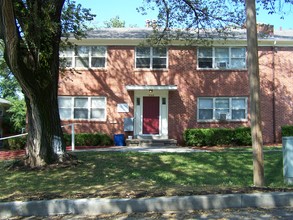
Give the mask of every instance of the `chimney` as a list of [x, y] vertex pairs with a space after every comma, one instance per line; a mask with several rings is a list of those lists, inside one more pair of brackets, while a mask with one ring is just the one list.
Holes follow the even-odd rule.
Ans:
[[147, 28], [151, 27], [151, 21], [150, 20], [146, 20], [146, 23], [145, 24]]
[[155, 28], [157, 27], [157, 20], [152, 20], [152, 27]]
[[157, 20], [148, 20], [150, 19], [146, 20], [145, 26], [148, 28], [154, 28], [154, 30], [157, 26]]

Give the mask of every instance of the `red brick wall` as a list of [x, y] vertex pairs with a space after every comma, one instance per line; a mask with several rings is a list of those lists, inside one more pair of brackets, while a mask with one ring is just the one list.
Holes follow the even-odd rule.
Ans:
[[293, 125], [293, 61], [292, 57], [293, 52], [293, 48], [278, 48], [274, 54], [275, 58], [274, 57], [275, 69], [275, 100], [276, 106], [275, 111], [275, 115], [276, 135], [278, 141], [281, 137], [281, 126], [286, 125]]
[[[167, 71], [153, 71], [137, 70], [134, 68], [135, 62], [134, 53], [135, 47], [129, 46], [108, 46], [107, 68], [103, 70], [87, 70], [71, 73], [66, 73], [60, 81], [59, 95], [88, 95], [107, 96], [107, 122], [83, 121], [74, 121], [76, 122], [84, 122], [76, 127], [78, 132], [89, 132], [102, 131], [110, 134], [119, 133], [123, 133], [123, 118], [133, 116], [133, 92], [126, 91], [125, 85], [178, 85], [178, 91], [169, 91], [169, 137], [182, 141], [182, 133], [186, 128], [225, 127], [249, 126], [249, 121], [245, 122], [231, 122], [211, 123], [197, 122], [197, 98], [204, 96], [240, 96], [249, 97], [249, 88], [248, 75], [247, 71], [215, 70], [196, 70], [196, 48], [169, 47], [168, 56], [168, 64], [169, 66]], [[264, 142], [280, 141], [280, 126], [287, 124], [293, 124], [293, 115], [292, 111], [293, 101], [293, 82], [292, 78], [293, 64], [291, 60], [293, 49], [289, 48], [280, 48], [274, 54], [271, 47], [259, 48], [261, 85], [261, 99], [262, 119]], [[117, 113], [116, 109], [118, 103], [128, 103], [130, 108], [130, 113]], [[273, 107], [273, 102], [274, 98], [276, 105], [275, 110]], [[273, 126], [274, 117], [275, 119], [275, 127]], [[275, 96], [273, 91], [275, 87]], [[275, 117], [273, 115], [275, 111]]]
[[181, 48], [170, 48], [169, 60], [170, 66], [169, 70], [172, 80], [169, 84], [174, 84], [178, 86], [178, 90], [170, 93], [169, 100], [169, 132], [170, 136], [182, 141], [182, 132], [187, 128], [230, 127], [247, 126], [247, 122], [241, 123], [223, 123], [197, 122], [197, 97], [209, 96], [213, 97], [220, 96], [243, 96], [248, 97], [249, 93], [248, 88], [248, 76], [246, 71], [214, 70], [196, 70], [196, 48], [188, 50]]

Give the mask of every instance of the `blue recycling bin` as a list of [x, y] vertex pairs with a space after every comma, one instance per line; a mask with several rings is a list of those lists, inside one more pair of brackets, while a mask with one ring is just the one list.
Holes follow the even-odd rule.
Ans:
[[125, 146], [126, 145], [125, 142], [124, 134], [115, 134], [114, 137], [114, 142], [115, 146]]

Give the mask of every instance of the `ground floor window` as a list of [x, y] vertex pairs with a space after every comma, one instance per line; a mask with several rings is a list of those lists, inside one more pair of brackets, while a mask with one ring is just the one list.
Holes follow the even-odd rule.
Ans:
[[245, 97], [199, 97], [198, 100], [197, 106], [198, 110], [197, 111], [197, 115], [198, 121], [209, 121], [226, 120], [237, 121], [246, 120], [247, 118], [247, 98]]
[[77, 97], [67, 96], [59, 96], [58, 98], [59, 110], [60, 117], [62, 120], [79, 119], [96, 120], [101, 121], [105, 121], [106, 119], [106, 97], [100, 97], [96, 96], [92, 97], [82, 96], [83, 97], [75, 96]]

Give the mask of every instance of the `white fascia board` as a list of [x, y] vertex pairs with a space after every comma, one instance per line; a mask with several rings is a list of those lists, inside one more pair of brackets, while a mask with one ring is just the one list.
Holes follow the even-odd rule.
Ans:
[[143, 39], [97, 39], [95, 38], [93, 39], [86, 38], [81, 40], [70, 39], [69, 42], [70, 42], [77, 45], [93, 45], [110, 46], [134, 46], [139, 45], [144, 43], [146, 41]]
[[[146, 39], [123, 39], [119, 38], [115, 39], [108, 39], [86, 38], [81, 40], [69, 39], [69, 42], [73, 43], [77, 45], [88, 45], [115, 46], [129, 46], [148, 45], [146, 41]], [[276, 39], [272, 38], [270, 39], [259, 39], [258, 41], [258, 45], [261, 46], [269, 46], [292, 47], [293, 45], [293, 38], [292, 40]], [[223, 40], [220, 39], [216, 39], [209, 42], [212, 43], [208, 46], [247, 46], [247, 42], [246, 39]], [[196, 45], [186, 45], [186, 42], [182, 41], [175, 40], [170, 42], [169, 46], [187, 46], [185, 47], [194, 46]], [[205, 42], [201, 43], [198, 42], [196, 46], [205, 46], [206, 44]]]

